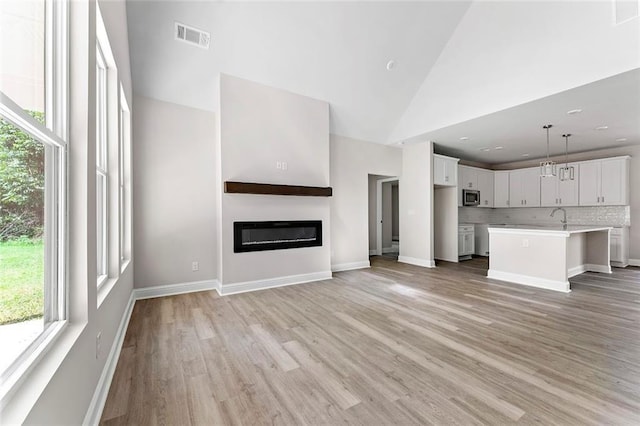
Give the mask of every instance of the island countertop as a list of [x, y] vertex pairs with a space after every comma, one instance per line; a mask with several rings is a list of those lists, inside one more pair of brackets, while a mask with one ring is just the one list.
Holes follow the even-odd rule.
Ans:
[[499, 225], [489, 225], [489, 233], [512, 234], [554, 234], [560, 236], [568, 236], [572, 234], [600, 231], [604, 231], [614, 229], [610, 226], [594, 225], [570, 225], [565, 228], [561, 225], [505, 225], [501, 224]]
[[569, 278], [587, 271], [603, 273], [611, 273], [610, 258], [610, 236], [611, 226], [569, 226], [565, 229], [562, 224], [554, 226], [508, 225], [489, 225], [489, 266], [488, 277], [495, 279], [564, 292], [570, 291]]

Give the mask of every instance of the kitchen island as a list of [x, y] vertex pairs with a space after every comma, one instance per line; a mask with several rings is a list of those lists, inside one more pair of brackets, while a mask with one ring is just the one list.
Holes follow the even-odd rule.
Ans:
[[571, 292], [569, 278], [587, 271], [611, 273], [609, 236], [611, 227], [601, 226], [556, 226], [496, 225], [488, 227], [490, 252], [488, 277], [509, 282], [565, 292]]

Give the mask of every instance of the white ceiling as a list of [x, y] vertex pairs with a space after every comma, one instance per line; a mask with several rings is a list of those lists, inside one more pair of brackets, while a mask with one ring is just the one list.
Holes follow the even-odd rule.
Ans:
[[[561, 134], [570, 133], [569, 152], [578, 152], [640, 144], [640, 69], [637, 69], [531, 102], [424, 134], [414, 139], [418, 141], [430, 140], [435, 142], [436, 151], [469, 160], [490, 164], [495, 164], [525, 160], [524, 153], [531, 159], [546, 156], [546, 131], [541, 127], [546, 124], [553, 124], [550, 133], [550, 152], [552, 156], [565, 153], [565, 141]], [[582, 113], [570, 114], [566, 112], [582, 108]], [[595, 130], [600, 126], [608, 126], [607, 130]], [[615, 141], [623, 137], [627, 141]], [[470, 139], [461, 140], [462, 136]], [[503, 149], [496, 150], [500, 145]]]
[[[327, 2], [319, 1], [260, 2], [172, 1], [127, 0], [128, 28], [134, 92], [140, 95], [210, 111], [218, 111], [218, 77], [221, 72], [330, 102], [332, 134], [381, 143], [434, 140], [439, 151], [463, 158], [493, 164], [545, 156], [546, 142], [542, 124], [552, 123], [551, 155], [563, 152], [562, 132], [571, 132], [570, 151], [575, 152], [640, 143], [640, 74], [637, 70], [601, 79], [640, 66], [640, 18], [621, 25], [612, 25], [612, 2], [520, 1]], [[174, 40], [175, 21], [211, 32], [211, 48], [206, 50]], [[568, 117], [566, 111], [579, 107], [585, 112]], [[390, 59], [396, 63], [391, 71], [385, 67]], [[605, 131], [593, 130], [602, 124], [610, 127]]]
[[[406, 2], [314, 2], [246, 3], [170, 1], [157, 2], [129, 0], [127, 4], [128, 26], [134, 91], [140, 95], [211, 111], [217, 111], [218, 95], [217, 77], [221, 72], [330, 102], [331, 112], [331, 132], [345, 136], [381, 143], [388, 143], [391, 132], [437, 59], [469, 6], [469, 1]], [[173, 31], [175, 21], [210, 32], [212, 39], [210, 51], [173, 40]], [[395, 67], [390, 71], [385, 67], [389, 60], [395, 61]]]

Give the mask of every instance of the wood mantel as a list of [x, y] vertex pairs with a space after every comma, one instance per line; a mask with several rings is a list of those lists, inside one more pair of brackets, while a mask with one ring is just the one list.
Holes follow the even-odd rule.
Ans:
[[224, 193], [231, 193], [253, 194], [268, 195], [306, 196], [328, 197], [332, 196], [332, 187], [327, 187], [305, 186], [293, 185], [271, 184], [229, 181], [224, 181]]

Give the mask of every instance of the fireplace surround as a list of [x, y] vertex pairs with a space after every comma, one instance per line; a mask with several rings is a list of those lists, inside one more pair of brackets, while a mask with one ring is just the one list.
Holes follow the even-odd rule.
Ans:
[[234, 222], [234, 252], [237, 253], [259, 251], [289, 249], [298, 248], [322, 246], [322, 221], [270, 221], [248, 222]]

